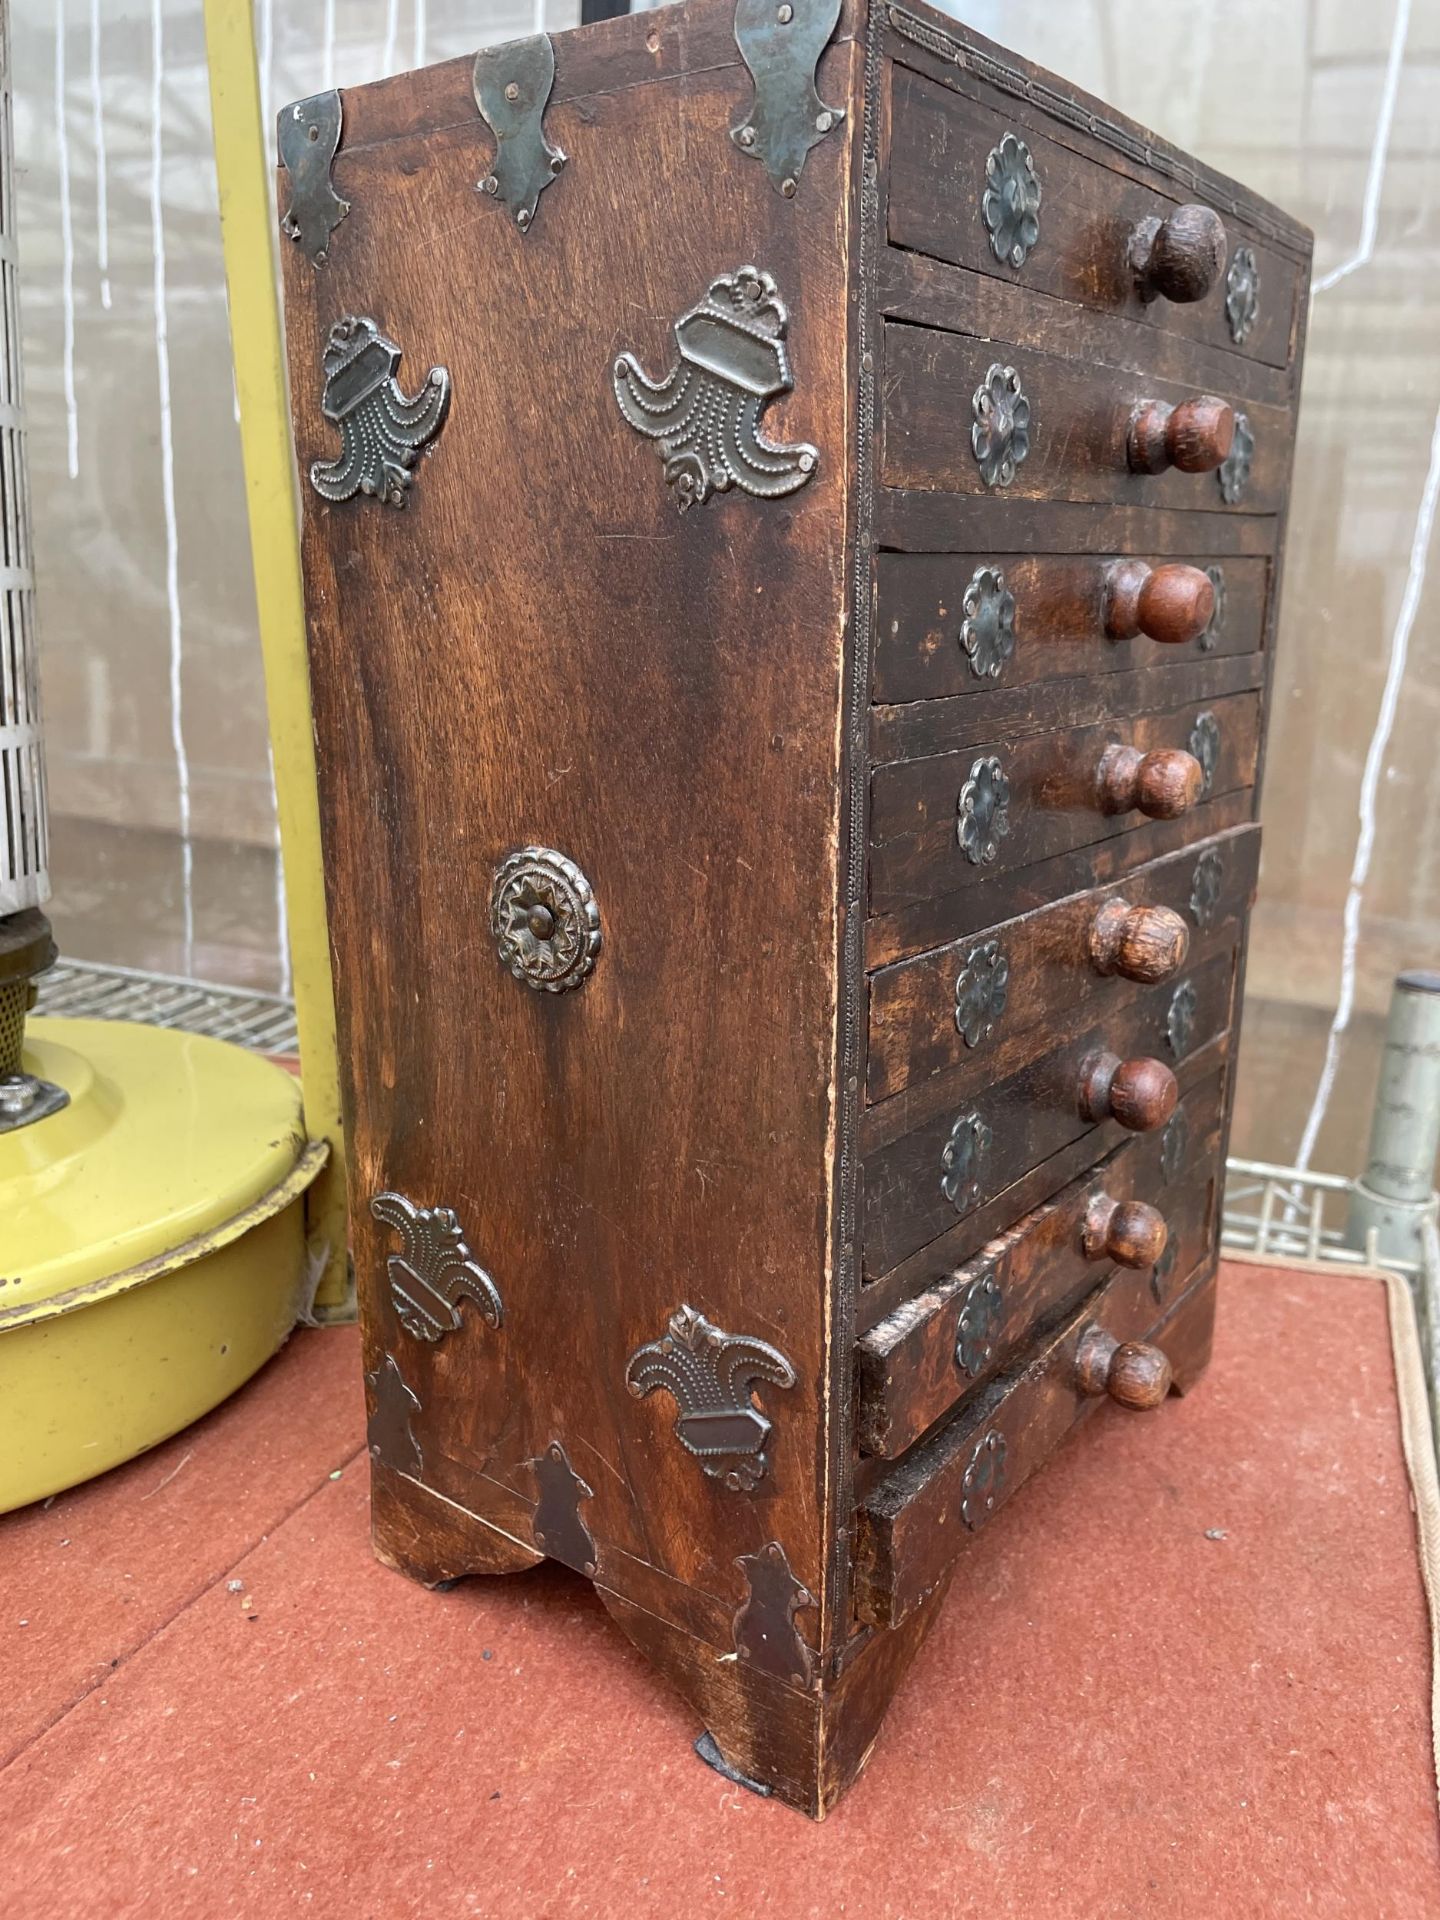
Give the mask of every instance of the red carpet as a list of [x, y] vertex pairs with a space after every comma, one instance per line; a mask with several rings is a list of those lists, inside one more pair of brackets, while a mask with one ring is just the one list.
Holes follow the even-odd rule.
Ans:
[[370, 1920], [399, 1916], [743, 1916], [939, 1920], [960, 1916], [1324, 1916], [1387, 1920], [1440, 1913], [1440, 1839], [1429, 1736], [1429, 1638], [1398, 1427], [1383, 1288], [1374, 1280], [1229, 1268], [1213, 1369], [1197, 1393], [1151, 1417], [1100, 1414], [974, 1545], [858, 1785], [824, 1826], [728, 1786], [691, 1755], [697, 1727], [611, 1625], [582, 1583], [552, 1569], [429, 1595], [371, 1561], [355, 1334], [303, 1332], [254, 1384], [188, 1434], [87, 1488], [0, 1522], [1, 1908], [6, 1920], [308, 1914]]

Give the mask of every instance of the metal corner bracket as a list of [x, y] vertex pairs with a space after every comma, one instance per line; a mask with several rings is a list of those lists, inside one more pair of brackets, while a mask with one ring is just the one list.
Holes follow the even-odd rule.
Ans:
[[291, 182], [291, 201], [282, 221], [282, 231], [318, 266], [326, 261], [332, 235], [349, 212], [350, 204], [335, 193], [330, 172], [341, 140], [343, 113], [340, 91], [335, 88], [299, 101], [281, 111], [278, 127], [279, 155]]
[[778, 190], [787, 198], [794, 196], [809, 150], [845, 119], [845, 109], [825, 104], [815, 86], [818, 64], [837, 26], [842, 0], [737, 0], [733, 37], [754, 82], [754, 96], [748, 116], [730, 132], [739, 149], [762, 162]]
[[546, 139], [542, 122], [554, 82], [556, 57], [549, 37], [542, 33], [481, 50], [475, 57], [472, 86], [480, 115], [496, 137], [496, 154], [490, 171], [479, 180], [477, 187], [506, 207], [522, 234], [531, 227], [540, 196], [566, 165], [567, 155]]

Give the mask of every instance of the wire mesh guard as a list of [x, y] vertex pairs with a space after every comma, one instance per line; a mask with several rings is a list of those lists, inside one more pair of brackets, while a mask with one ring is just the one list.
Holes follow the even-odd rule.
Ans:
[[229, 987], [109, 965], [68, 961], [59, 963], [39, 978], [38, 1014], [51, 1017], [117, 1019], [192, 1032], [227, 1041], [266, 1055], [292, 1055], [298, 1052], [294, 1004], [285, 996]]

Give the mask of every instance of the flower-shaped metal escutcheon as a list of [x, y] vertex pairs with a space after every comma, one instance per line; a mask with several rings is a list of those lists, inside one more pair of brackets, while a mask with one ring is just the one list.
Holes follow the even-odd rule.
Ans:
[[1207, 710], [1198, 715], [1192, 727], [1188, 741], [1189, 751], [1201, 767], [1203, 778], [1202, 794], [1210, 795], [1218, 763], [1221, 741], [1220, 726], [1214, 714]]
[[958, 1320], [954, 1359], [959, 1370], [972, 1377], [977, 1376], [994, 1356], [996, 1338], [1003, 1318], [1004, 1302], [1002, 1287], [992, 1273], [970, 1282], [964, 1293]]
[[975, 678], [997, 680], [1013, 654], [1015, 645], [1015, 598], [1005, 587], [1003, 574], [997, 569], [982, 565], [971, 577], [962, 599], [963, 618], [960, 633], [960, 642]]
[[1008, 997], [1009, 959], [998, 941], [990, 939], [970, 951], [956, 980], [955, 1024], [967, 1047], [974, 1049], [991, 1033], [1004, 1011]]
[[579, 987], [592, 971], [601, 943], [599, 910], [587, 879], [575, 864], [553, 849], [529, 846], [508, 857], [495, 873], [491, 902], [491, 924], [500, 959], [516, 979], [539, 991], [558, 993]]
[[1210, 620], [1199, 640], [1200, 651], [1213, 651], [1224, 631], [1226, 612], [1226, 588], [1223, 568], [1212, 563], [1203, 569], [1212, 586], [1214, 597], [1214, 609]]
[[992, 1137], [990, 1128], [976, 1112], [970, 1111], [954, 1121], [941, 1157], [941, 1189], [946, 1199], [962, 1214], [969, 1210], [978, 1198]]
[[1225, 310], [1233, 341], [1242, 346], [1249, 336], [1258, 316], [1261, 284], [1258, 266], [1253, 250], [1243, 246], [1236, 249], [1231, 261], [1226, 282]]
[[1008, 131], [986, 159], [986, 186], [980, 206], [993, 253], [999, 261], [1018, 269], [1038, 240], [1041, 187], [1029, 148], [1014, 134]]
[[1161, 1139], [1161, 1164], [1164, 1181], [1168, 1185], [1173, 1184], [1185, 1165], [1189, 1146], [1189, 1123], [1183, 1108], [1178, 1108], [1165, 1127]]
[[1166, 1017], [1166, 1037], [1173, 1057], [1179, 1060], [1189, 1052], [1193, 1040], [1198, 1001], [1197, 991], [1192, 981], [1184, 980], [1177, 985], [1171, 997]]
[[970, 864], [987, 864], [996, 858], [1000, 841], [1009, 833], [1010, 783], [997, 756], [987, 756], [974, 762], [957, 800], [957, 840]]
[[1235, 413], [1233, 440], [1230, 453], [1217, 470], [1217, 478], [1222, 497], [1226, 504], [1235, 504], [1242, 498], [1249, 480], [1255, 449], [1255, 437], [1247, 416], [1242, 410]]
[[1190, 911], [1198, 927], [1202, 930], [1207, 929], [1214, 920], [1221, 894], [1223, 878], [1223, 857], [1214, 847], [1204, 850], [1197, 861], [1190, 897]]
[[973, 1450], [962, 1480], [961, 1518], [968, 1529], [974, 1530], [984, 1523], [995, 1507], [1005, 1484], [1007, 1446], [1004, 1435], [997, 1429], [991, 1428], [981, 1437]]
[[1157, 1304], [1162, 1303], [1174, 1273], [1177, 1257], [1176, 1243], [1172, 1236], [1167, 1242], [1150, 1275], [1150, 1289]]
[[1008, 487], [1029, 451], [1031, 408], [1015, 368], [993, 363], [972, 398], [973, 425], [971, 435], [972, 448], [986, 487]]

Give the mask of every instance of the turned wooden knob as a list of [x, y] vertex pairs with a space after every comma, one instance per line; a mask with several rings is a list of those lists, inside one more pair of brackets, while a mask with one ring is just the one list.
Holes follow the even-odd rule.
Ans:
[[1140, 297], [1148, 300], [1160, 295], [1175, 303], [1192, 303], [1204, 297], [1216, 283], [1227, 261], [1228, 244], [1223, 222], [1213, 210], [1197, 204], [1182, 205], [1163, 219], [1152, 216], [1140, 222], [1131, 234], [1128, 252]]
[[1086, 1062], [1081, 1075], [1080, 1105], [1083, 1117], [1093, 1122], [1113, 1119], [1129, 1131], [1144, 1132], [1156, 1130], [1168, 1121], [1178, 1101], [1178, 1085], [1174, 1075], [1164, 1063], [1149, 1056], [1123, 1060], [1111, 1053], [1099, 1053]]
[[1082, 1249], [1088, 1260], [1109, 1259], [1122, 1266], [1143, 1270], [1154, 1266], [1164, 1252], [1168, 1237], [1168, 1228], [1163, 1217], [1155, 1207], [1140, 1201], [1118, 1201], [1102, 1191], [1093, 1196], [1087, 1209], [1082, 1229]]
[[1158, 401], [1143, 401], [1132, 416], [1128, 439], [1128, 460], [1132, 472], [1159, 474], [1171, 466], [1188, 473], [1211, 472], [1221, 466], [1231, 449], [1235, 423], [1233, 408], [1220, 398], [1201, 395], [1174, 406]]
[[1112, 815], [1137, 809], [1152, 819], [1172, 819], [1186, 812], [1201, 796], [1204, 784], [1204, 771], [1195, 756], [1181, 749], [1159, 749], [1145, 754], [1133, 747], [1113, 745], [1103, 755], [1097, 775], [1097, 800], [1102, 811]]
[[1096, 971], [1105, 976], [1117, 974], [1136, 982], [1155, 983], [1173, 976], [1183, 965], [1188, 954], [1189, 928], [1180, 914], [1166, 907], [1132, 907], [1121, 898], [1106, 902], [1092, 920], [1088, 940], [1089, 955]]
[[1120, 1342], [1102, 1328], [1091, 1327], [1081, 1336], [1076, 1355], [1076, 1385], [1081, 1393], [1094, 1396], [1107, 1395], [1117, 1404], [1134, 1411], [1152, 1410], [1164, 1403], [1173, 1381], [1171, 1365], [1162, 1350], [1145, 1342]]
[[1207, 630], [1215, 610], [1215, 591], [1211, 579], [1200, 569], [1186, 564], [1166, 564], [1153, 569], [1143, 562], [1128, 560], [1114, 563], [1106, 572], [1103, 591], [1104, 626], [1108, 638], [1123, 640], [1143, 635], [1161, 644], [1183, 644], [1198, 639]]

